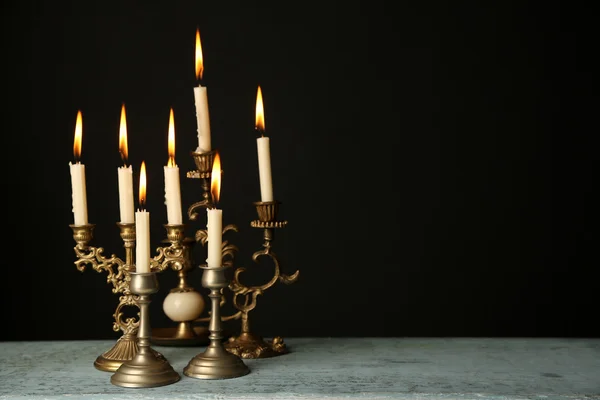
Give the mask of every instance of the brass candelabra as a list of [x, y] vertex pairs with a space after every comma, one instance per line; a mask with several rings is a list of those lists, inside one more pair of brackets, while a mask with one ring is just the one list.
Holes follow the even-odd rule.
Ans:
[[284, 354], [289, 351], [282, 338], [278, 336], [269, 341], [250, 331], [249, 312], [256, 308], [258, 296], [271, 287], [278, 281], [287, 284], [295, 283], [299, 276], [299, 269], [291, 275], [282, 274], [278, 257], [272, 248], [275, 230], [287, 226], [287, 221], [278, 221], [277, 216], [280, 202], [276, 201], [269, 202], [254, 202], [258, 215], [258, 219], [251, 222], [252, 227], [262, 229], [264, 239], [263, 248], [252, 255], [253, 262], [258, 263], [260, 257], [268, 257], [274, 262], [274, 275], [267, 283], [257, 286], [247, 286], [241, 282], [240, 275], [247, 269], [243, 267], [237, 268], [229, 285], [229, 289], [233, 292], [233, 306], [239, 311], [233, 316], [241, 318], [241, 330], [239, 335], [230, 337], [224, 347], [230, 352], [244, 358], [265, 358]]
[[[194, 327], [191, 322], [200, 315], [204, 308], [204, 301], [201, 295], [188, 282], [188, 273], [193, 266], [191, 254], [195, 240], [185, 236], [185, 224], [166, 224], [165, 228], [167, 233], [166, 243], [171, 245], [157, 249], [158, 255], [155, 259], [156, 263], [155, 272], [160, 273], [169, 268], [177, 272], [179, 281], [177, 286], [171, 289], [163, 303], [163, 310], [168, 317], [178, 324], [174, 327], [152, 328], [151, 343], [159, 345], [193, 345], [206, 344], [208, 340], [208, 333], [206, 328]], [[178, 259], [180, 262], [164, 262], [169, 259]], [[162, 255], [163, 262], [158, 262]]]
[[[113, 254], [109, 257], [104, 255], [104, 248], [89, 245], [93, 237], [94, 224], [78, 225], [70, 225], [76, 245], [74, 249], [77, 258], [75, 264], [78, 270], [84, 272], [86, 265], [91, 265], [96, 272], [107, 272], [107, 282], [113, 285], [112, 293], [120, 293], [119, 302], [114, 313], [113, 331], [121, 330], [122, 334], [113, 347], [97, 357], [93, 365], [98, 369], [109, 372], [115, 372], [124, 362], [132, 360], [139, 350], [137, 334], [140, 324], [139, 317], [124, 317], [124, 307], [131, 306], [140, 308], [130, 288], [131, 274], [135, 272], [135, 265], [133, 261], [136, 237], [135, 224], [131, 223], [126, 224], [118, 223], [125, 250], [125, 261]], [[183, 239], [183, 227], [178, 225], [165, 225], [170, 246], [158, 247], [157, 254], [151, 261], [153, 273], [170, 268], [176, 270], [189, 269], [190, 265], [189, 246], [187, 241]], [[156, 356], [160, 358], [161, 354], [157, 352]]]
[[78, 270], [84, 272], [86, 265], [91, 265], [96, 272], [107, 272], [107, 282], [113, 286], [112, 292], [120, 294], [119, 302], [114, 313], [113, 331], [121, 330], [122, 334], [113, 347], [97, 357], [93, 365], [98, 369], [104, 371], [113, 372], [117, 370], [123, 362], [131, 360], [138, 351], [137, 336], [139, 321], [136, 317], [124, 318], [123, 308], [129, 306], [138, 307], [129, 285], [131, 274], [135, 269], [133, 258], [135, 243], [135, 225], [118, 223], [121, 238], [123, 239], [125, 251], [125, 262], [113, 254], [109, 257], [104, 256], [104, 249], [100, 247], [89, 246], [90, 242], [93, 238], [94, 224], [78, 225], [70, 225], [76, 245], [74, 249], [77, 259], [75, 263]]
[[[209, 343], [209, 332], [206, 326], [198, 326], [199, 322], [210, 322], [210, 317], [199, 318], [204, 308], [204, 299], [189, 282], [188, 274], [193, 267], [192, 252], [194, 244], [198, 242], [205, 246], [208, 234], [206, 229], [197, 230], [193, 238], [185, 236], [185, 225], [165, 225], [167, 232], [167, 242], [171, 244], [168, 251], [178, 250], [183, 262], [158, 266], [156, 272], [162, 272], [170, 265], [172, 270], [178, 273], [179, 283], [175, 288], [171, 289], [163, 304], [163, 309], [168, 317], [177, 323], [177, 327], [157, 328], [152, 329], [152, 343], [165, 346], [171, 346], [204, 345]], [[216, 150], [202, 153], [191, 152], [196, 168], [186, 174], [187, 178], [200, 180], [202, 191], [202, 200], [191, 205], [187, 210], [188, 218], [192, 221], [198, 220], [199, 210], [212, 207], [213, 202], [210, 190], [210, 181]], [[237, 247], [224, 240], [222, 250], [225, 266], [231, 266]], [[230, 224], [223, 227], [223, 234], [232, 230], [237, 232], [237, 226]]]

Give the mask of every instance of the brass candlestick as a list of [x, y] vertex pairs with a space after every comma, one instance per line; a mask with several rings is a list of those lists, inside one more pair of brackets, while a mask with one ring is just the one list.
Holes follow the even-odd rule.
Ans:
[[118, 223], [121, 238], [123, 239], [125, 251], [125, 262], [114, 255], [107, 257], [103, 256], [104, 248], [89, 246], [89, 242], [93, 239], [94, 224], [80, 225], [70, 225], [73, 231], [73, 238], [77, 244], [74, 249], [77, 259], [74, 263], [79, 271], [84, 271], [86, 265], [91, 265], [96, 272], [107, 272], [107, 282], [113, 286], [112, 293], [120, 293], [119, 302], [113, 315], [114, 319], [113, 326], [114, 331], [122, 330], [122, 335], [113, 347], [96, 358], [94, 365], [99, 370], [110, 372], [116, 371], [123, 362], [133, 359], [138, 350], [136, 333], [140, 322], [135, 318], [123, 318], [122, 309], [127, 306], [137, 306], [129, 288], [130, 275], [135, 269], [133, 258], [135, 243], [135, 227], [133, 223], [126, 224]]
[[149, 314], [150, 295], [156, 293], [159, 288], [155, 272], [143, 273], [132, 273], [131, 278], [130, 291], [138, 296], [137, 301], [140, 308], [140, 327], [138, 333], [138, 351], [132, 359], [123, 363], [111, 377], [111, 383], [117, 386], [133, 388], [144, 388], [162, 386], [174, 383], [180, 380], [180, 376], [165, 358], [159, 356], [150, 348], [150, 336], [151, 332]]
[[201, 353], [192, 358], [182, 372], [187, 376], [200, 379], [224, 379], [233, 378], [245, 375], [249, 373], [249, 369], [244, 363], [241, 358], [225, 349], [222, 342], [223, 337], [221, 324], [220, 305], [221, 293], [222, 289], [229, 286], [224, 272], [227, 266], [212, 268], [204, 265], [200, 267], [204, 269], [202, 280], [202, 286], [210, 290], [211, 312], [209, 328], [210, 334], [209, 336], [210, 342], [209, 346]]
[[171, 243], [168, 247], [158, 248], [158, 256], [153, 259], [157, 266], [152, 271], [161, 272], [170, 268], [178, 273], [179, 281], [178, 286], [170, 290], [163, 303], [163, 310], [170, 319], [177, 323], [176, 327], [156, 328], [152, 329], [151, 343], [158, 345], [169, 346], [203, 345], [208, 343], [208, 328], [200, 326], [193, 326], [193, 322], [202, 314], [205, 304], [203, 296], [188, 283], [188, 274], [192, 267], [191, 251], [195, 241], [185, 236], [185, 225], [166, 224], [165, 227], [167, 234], [166, 242]]
[[264, 239], [263, 249], [253, 253], [252, 260], [257, 263], [260, 256], [266, 256], [271, 258], [275, 266], [274, 274], [270, 281], [260, 286], [245, 286], [240, 280], [240, 274], [246, 270], [243, 266], [236, 269], [229, 288], [233, 293], [233, 304], [241, 316], [241, 332], [239, 336], [230, 338], [225, 347], [229, 352], [243, 358], [265, 358], [284, 354], [289, 351], [282, 338], [278, 336], [268, 341], [250, 331], [250, 326], [247, 314], [257, 306], [257, 296], [274, 285], [278, 281], [287, 284], [295, 282], [299, 276], [298, 269], [292, 276], [281, 273], [279, 262], [271, 244], [274, 239], [274, 230], [286, 226], [288, 221], [277, 221], [277, 213], [280, 202], [272, 201], [270, 202], [258, 202], [252, 203], [257, 207], [258, 219], [251, 222], [251, 227], [263, 229]]

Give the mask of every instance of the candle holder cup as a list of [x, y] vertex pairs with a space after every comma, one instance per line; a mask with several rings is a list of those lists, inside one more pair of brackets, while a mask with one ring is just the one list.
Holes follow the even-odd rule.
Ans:
[[220, 310], [220, 300], [222, 296], [222, 290], [228, 286], [228, 282], [225, 276], [225, 271], [227, 266], [213, 268], [203, 265], [202, 286], [210, 290], [209, 297], [211, 301], [211, 311], [209, 329], [210, 333], [209, 337], [210, 343], [204, 351], [191, 359], [182, 372], [187, 376], [199, 379], [226, 379], [238, 377], [248, 374], [250, 370], [244, 363], [241, 358], [225, 349], [222, 342], [223, 338]]
[[89, 245], [93, 238], [94, 224], [78, 225], [70, 225], [73, 231], [73, 238], [77, 244], [74, 249], [77, 259], [74, 263], [79, 271], [84, 272], [86, 265], [90, 265], [96, 272], [107, 272], [107, 282], [113, 286], [112, 292], [120, 294], [119, 302], [113, 315], [114, 319], [113, 326], [114, 331], [121, 331], [122, 335], [112, 348], [98, 356], [94, 362], [94, 366], [99, 370], [109, 372], [114, 372], [125, 362], [132, 359], [138, 351], [137, 336], [139, 321], [136, 317], [124, 318], [123, 308], [129, 306], [138, 307], [130, 290], [129, 285], [131, 273], [135, 271], [135, 267], [133, 263], [133, 254], [135, 246], [135, 223], [118, 223], [125, 250], [125, 262], [113, 254], [109, 257], [104, 256], [104, 248]]
[[287, 221], [278, 221], [277, 216], [280, 202], [276, 201], [269, 202], [257, 202], [253, 203], [257, 211], [258, 219], [251, 222], [252, 227], [262, 229], [264, 238], [263, 249], [255, 252], [252, 257], [254, 262], [258, 263], [260, 257], [268, 257], [273, 261], [275, 269], [273, 277], [265, 284], [258, 286], [245, 286], [240, 279], [240, 274], [246, 270], [243, 266], [235, 269], [233, 278], [228, 288], [233, 292], [233, 305], [238, 311], [235, 316], [241, 318], [241, 331], [239, 335], [230, 337], [224, 346], [228, 351], [242, 358], [265, 358], [285, 354], [290, 351], [282, 338], [278, 336], [269, 341], [250, 331], [249, 312], [257, 307], [257, 296], [262, 294], [278, 281], [287, 284], [292, 284], [298, 279], [299, 275], [298, 269], [292, 276], [281, 273], [279, 260], [272, 248], [275, 229], [283, 228], [287, 225]]
[[123, 363], [111, 377], [111, 384], [118, 386], [132, 388], [144, 388], [162, 386], [174, 383], [180, 380], [180, 376], [172, 367], [169, 362], [150, 347], [150, 336], [151, 332], [149, 314], [150, 295], [156, 293], [159, 288], [155, 271], [148, 273], [131, 273], [130, 291], [137, 296], [136, 300], [140, 308], [140, 327], [138, 333], [138, 344], [139, 348], [135, 356], [130, 360]]

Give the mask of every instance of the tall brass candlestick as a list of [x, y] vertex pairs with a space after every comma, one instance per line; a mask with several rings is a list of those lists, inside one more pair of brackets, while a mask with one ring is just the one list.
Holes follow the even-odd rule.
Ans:
[[200, 379], [224, 379], [233, 378], [245, 375], [249, 373], [249, 369], [240, 358], [236, 355], [227, 351], [224, 347], [222, 341], [223, 337], [222, 333], [220, 308], [221, 290], [229, 285], [224, 273], [226, 266], [214, 268], [205, 265], [200, 267], [204, 269], [202, 280], [202, 286], [210, 290], [209, 296], [211, 300], [211, 312], [209, 328], [210, 334], [209, 336], [210, 342], [209, 346], [201, 353], [192, 358], [182, 372], [187, 376]]
[[138, 295], [137, 302], [140, 307], [140, 328], [138, 334], [139, 349], [136, 355], [130, 360], [123, 363], [111, 377], [111, 383], [117, 386], [135, 388], [144, 388], [162, 386], [174, 383], [180, 380], [180, 376], [165, 358], [158, 355], [150, 346], [150, 337], [151, 331], [149, 317], [150, 295], [156, 293], [159, 288], [155, 272], [148, 273], [131, 273], [131, 292]]
[[94, 365], [100, 371], [115, 372], [124, 362], [132, 359], [138, 351], [137, 338], [137, 333], [139, 322], [136, 318], [123, 318], [123, 307], [137, 305], [129, 288], [130, 275], [135, 269], [133, 258], [135, 243], [135, 225], [131, 223], [126, 224], [118, 223], [121, 238], [123, 239], [125, 251], [125, 262], [114, 255], [107, 257], [103, 255], [104, 248], [89, 246], [89, 242], [93, 239], [94, 224], [80, 225], [70, 225], [73, 231], [73, 238], [77, 244], [74, 249], [77, 259], [74, 263], [79, 271], [84, 271], [86, 265], [91, 265], [96, 272], [107, 272], [107, 282], [113, 285], [112, 293], [120, 293], [119, 302], [113, 315], [114, 319], [113, 326], [114, 331], [122, 331], [122, 335], [113, 347], [96, 358]]
[[292, 276], [281, 273], [279, 261], [275, 253], [272, 249], [272, 242], [274, 238], [274, 230], [286, 226], [288, 221], [277, 221], [277, 213], [280, 202], [273, 201], [271, 202], [254, 202], [259, 219], [251, 222], [251, 227], [263, 229], [264, 240], [263, 249], [254, 253], [252, 258], [257, 264], [259, 257], [267, 256], [271, 258], [275, 266], [274, 275], [266, 284], [258, 286], [246, 286], [240, 280], [240, 274], [246, 270], [243, 266], [236, 269], [229, 288], [233, 293], [233, 304], [241, 315], [241, 333], [236, 337], [231, 337], [225, 346], [228, 351], [243, 358], [261, 358], [272, 357], [290, 352], [282, 338], [278, 336], [269, 341], [265, 340], [260, 336], [251, 332], [248, 314], [257, 306], [257, 296], [274, 285], [278, 281], [287, 284], [295, 282], [299, 276], [298, 269]]

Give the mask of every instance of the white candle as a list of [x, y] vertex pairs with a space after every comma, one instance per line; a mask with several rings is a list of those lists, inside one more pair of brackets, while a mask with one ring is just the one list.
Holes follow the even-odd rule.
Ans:
[[81, 111], [78, 111], [76, 119], [76, 123], [74, 145], [74, 156], [77, 161], [74, 163], [69, 162], [72, 187], [72, 209], [74, 216], [74, 225], [85, 225], [88, 223], [87, 208], [86, 183], [85, 176], [85, 165], [78, 161], [81, 155], [82, 141], [82, 116]]
[[207, 209], [208, 250], [208, 256], [207, 261], [208, 267], [214, 268], [221, 267], [222, 261], [222, 209], [212, 208], [214, 209]]
[[127, 134], [125, 110], [124, 104], [122, 105], [121, 114], [119, 136], [119, 149], [124, 165], [118, 168], [118, 181], [119, 197], [120, 219], [120, 223], [134, 223], [134, 204], [132, 167], [126, 165], [128, 156]]
[[168, 146], [169, 158], [167, 166], [164, 166], [165, 190], [165, 202], [167, 209], [167, 214], [168, 224], [182, 224], [182, 212], [181, 201], [180, 184], [179, 169], [175, 162], [175, 143], [174, 120], [173, 110], [171, 108], [170, 113], [168, 139]]
[[[196, 152], [201, 153], [207, 152], [211, 150], [211, 139], [207, 94], [207, 88], [202, 86], [199, 82], [198, 87], [194, 87], [194, 93], [197, 123], [198, 147]], [[202, 79], [203, 67], [203, 61], [199, 30], [196, 31], [196, 51], [195, 55], [196, 73], [196, 77], [198, 80]]]
[[219, 200], [221, 180], [221, 173], [220, 156], [216, 152], [211, 175], [211, 192], [215, 208], [207, 209], [208, 252], [207, 265], [212, 268], [217, 268], [222, 266], [222, 210], [215, 207]]
[[120, 223], [134, 223], [134, 211], [133, 188], [133, 181], [132, 166], [123, 166], [118, 168], [119, 203], [120, 207]]
[[140, 207], [135, 214], [136, 232], [136, 258], [135, 262], [136, 268], [136, 272], [141, 273], [146, 273], [150, 272], [150, 213], [144, 210], [146, 193], [146, 174], [145, 163], [142, 162], [140, 174], [140, 184], [139, 197]]
[[273, 201], [273, 193], [271, 169], [270, 148], [270, 142], [269, 137], [264, 137], [265, 126], [263, 105], [261, 89], [259, 85], [257, 93], [256, 112], [256, 129], [261, 133], [262, 137], [257, 138], [257, 145], [258, 161], [260, 185], [261, 197], [261, 201], [265, 202], [269, 202]]
[[71, 176], [72, 190], [72, 203], [74, 218], [74, 225], [85, 225], [88, 223], [87, 214], [86, 186], [85, 175], [85, 165], [80, 163], [74, 163], [76, 164], [69, 163]]

